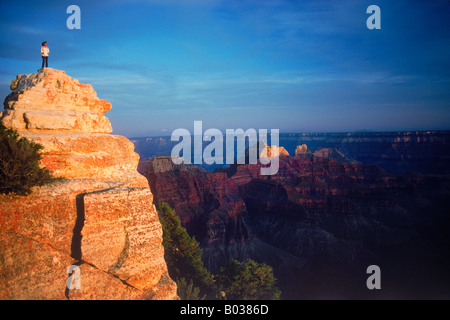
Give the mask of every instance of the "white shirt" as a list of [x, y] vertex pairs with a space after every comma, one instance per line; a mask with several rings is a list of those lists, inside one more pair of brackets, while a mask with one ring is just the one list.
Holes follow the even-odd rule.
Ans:
[[44, 46], [42, 46], [41, 49], [41, 55], [44, 57], [48, 57], [49, 53], [49, 48]]

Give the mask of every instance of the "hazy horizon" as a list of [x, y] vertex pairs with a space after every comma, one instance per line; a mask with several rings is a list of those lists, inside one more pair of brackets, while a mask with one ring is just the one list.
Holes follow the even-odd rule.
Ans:
[[[449, 1], [381, 0], [352, 0], [342, 1], [320, 0], [270, 0], [266, 1], [190, 0], [76, 1], [81, 10], [81, 30], [69, 30], [65, 24], [70, 15], [65, 12], [71, 0], [1, 2], [0, 96], [4, 98], [9, 94], [9, 83], [18, 74], [35, 73], [41, 66], [40, 47], [42, 41], [47, 41], [50, 49], [49, 67], [64, 70], [71, 77], [92, 85], [99, 97], [112, 102], [112, 109], [106, 115], [112, 123], [113, 133], [130, 137], [168, 136], [177, 128], [191, 129], [195, 120], [202, 120], [204, 128], [278, 129], [282, 132], [352, 132], [364, 130], [376, 132], [450, 130], [450, 29], [448, 25]], [[368, 6], [374, 4], [381, 8], [381, 30], [369, 30], [366, 25]]]
[[[352, 134], [361, 133], [365, 134], [365, 133], [369, 134], [386, 133], [397, 133], [420, 132], [449, 132], [450, 129], [444, 129], [422, 130], [395, 130], [377, 131], [369, 130], [361, 129], [363, 130], [345, 131], [320, 131], [312, 132], [314, 131], [306, 132], [279, 132], [280, 136], [283, 135], [291, 135], [314, 134]], [[139, 136], [127, 135], [127, 138], [131, 139], [154, 138], [166, 137], [170, 138], [172, 133], [166, 133], [166, 134]], [[223, 136], [225, 136], [225, 130], [220, 130], [223, 132]], [[193, 132], [192, 130], [191, 135], [194, 136]], [[270, 130], [268, 132], [270, 135]], [[235, 128], [238, 129], [240, 128]]]

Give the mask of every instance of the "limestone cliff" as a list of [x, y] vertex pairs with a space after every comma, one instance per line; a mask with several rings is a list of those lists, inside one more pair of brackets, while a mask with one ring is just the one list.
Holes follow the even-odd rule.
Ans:
[[[99, 99], [92, 86], [80, 83], [59, 70], [46, 68], [35, 74], [21, 75], [11, 82], [11, 93], [5, 99], [1, 120], [8, 127], [16, 129], [20, 135], [44, 145], [42, 164], [52, 171], [55, 176], [63, 178], [49, 185], [33, 189], [32, 195], [24, 196], [0, 195], [0, 299], [176, 299], [176, 285], [168, 275], [162, 244], [162, 231], [147, 180], [136, 171], [140, 157], [134, 152], [134, 145], [124, 137], [109, 134], [112, 130], [109, 120], [103, 115], [112, 107], [108, 101]], [[68, 268], [72, 265], [79, 265], [81, 289], [68, 289], [66, 284], [69, 277]]]

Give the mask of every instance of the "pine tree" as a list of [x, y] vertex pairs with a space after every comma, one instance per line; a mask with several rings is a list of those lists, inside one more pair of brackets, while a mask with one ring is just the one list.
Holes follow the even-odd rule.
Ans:
[[159, 216], [163, 231], [163, 244], [165, 251], [165, 258], [170, 277], [175, 280], [178, 286], [178, 294], [181, 299], [194, 300], [207, 298], [208, 299], [259, 300], [279, 299], [281, 293], [277, 286], [277, 281], [270, 266], [258, 263], [250, 259], [244, 263], [232, 259], [226, 266], [221, 268], [220, 273], [216, 276], [212, 275], [204, 266], [202, 260], [202, 252], [197, 241], [189, 236], [175, 212], [167, 203], [159, 203], [158, 208]]
[[191, 278], [188, 282], [185, 278], [181, 278], [176, 280], [177, 286], [177, 293], [181, 300], [204, 300], [206, 296], [205, 294], [201, 297], [199, 296], [200, 292], [200, 288], [199, 287], [195, 287]]
[[4, 194], [15, 193], [21, 195], [25, 195], [30, 193], [33, 186], [41, 186], [51, 181], [52, 177], [50, 171], [45, 168], [40, 168], [39, 164], [42, 157], [40, 152], [44, 147], [19, 135], [14, 129], [7, 129], [0, 121], [0, 193]]
[[194, 287], [198, 287], [201, 293], [205, 294], [209, 297], [214, 297], [215, 293], [213, 277], [204, 266], [201, 258], [203, 253], [197, 241], [189, 236], [185, 228], [181, 226], [181, 222], [173, 209], [166, 203], [160, 203], [158, 206], [159, 217], [163, 230], [163, 244], [165, 252], [165, 259], [167, 264], [170, 277], [177, 280], [186, 279], [183, 281], [192, 281]]
[[245, 263], [236, 260], [232, 260], [224, 267], [222, 267], [217, 277], [217, 283], [225, 294], [226, 299], [231, 300], [278, 300], [281, 293], [277, 286], [277, 281], [273, 274], [272, 268], [269, 265], [257, 263], [249, 258]]

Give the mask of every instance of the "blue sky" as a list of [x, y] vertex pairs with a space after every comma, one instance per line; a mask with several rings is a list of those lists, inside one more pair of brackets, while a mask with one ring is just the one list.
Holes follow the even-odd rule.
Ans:
[[[111, 101], [113, 108], [106, 114], [111, 121], [115, 133], [128, 136], [170, 135], [175, 128], [185, 128], [192, 131], [194, 120], [203, 120], [203, 128], [234, 129], [278, 129], [282, 132], [323, 132], [369, 130], [377, 131], [450, 129], [450, 2], [446, 0], [421, 1], [391, 0], [313, 0], [221, 0], [27, 1], [16, 0], [0, 3], [0, 94], [3, 98], [10, 92], [9, 83], [18, 74], [36, 72], [40, 65], [40, 43], [46, 39], [50, 48], [49, 67], [61, 69], [81, 82], [92, 84], [100, 98]], [[66, 27], [67, 7], [76, 3], [81, 9], [81, 30], [70, 30]], [[366, 8], [373, 3], [381, 8], [381, 30], [368, 30]]]

